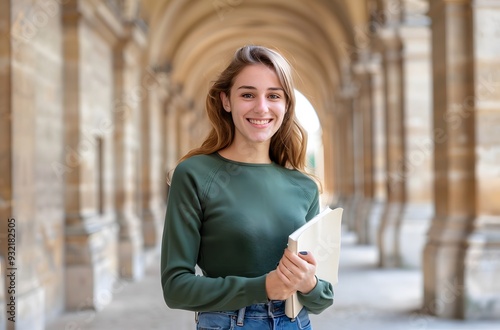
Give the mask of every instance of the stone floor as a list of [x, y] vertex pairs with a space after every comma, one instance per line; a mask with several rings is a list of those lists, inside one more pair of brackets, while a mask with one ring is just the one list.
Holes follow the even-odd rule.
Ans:
[[[458, 321], [437, 319], [420, 312], [422, 295], [422, 278], [419, 271], [399, 269], [379, 269], [375, 267], [377, 259], [376, 249], [372, 246], [356, 246], [348, 235], [344, 235], [342, 248], [339, 281], [335, 288], [335, 301], [333, 306], [321, 314], [311, 316], [315, 330], [330, 330], [334, 329], [353, 330], [375, 329], [394, 330], [421, 330], [460, 329], [465, 330], [500, 329], [500, 321]], [[123, 330], [146, 330], [167, 329], [184, 330], [195, 329], [193, 312], [171, 310], [164, 304], [160, 285], [158, 266], [149, 267], [144, 278], [138, 282], [120, 282], [116, 287], [113, 300], [108, 302], [105, 308], [100, 312], [84, 311], [64, 314], [47, 325], [47, 330], [81, 330], [85, 329], [100, 330], [118, 329]]]

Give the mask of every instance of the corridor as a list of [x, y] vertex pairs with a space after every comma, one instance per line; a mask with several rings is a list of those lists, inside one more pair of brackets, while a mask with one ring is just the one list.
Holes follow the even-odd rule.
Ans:
[[[159, 258], [148, 251], [159, 250], [169, 189], [167, 179], [181, 157], [201, 143], [212, 128], [206, 105], [208, 89], [237, 49], [245, 45], [261, 45], [280, 52], [292, 65], [294, 87], [311, 105], [321, 125], [309, 136], [315, 147], [307, 149], [307, 161], [322, 187], [321, 203], [343, 207], [346, 230], [334, 306], [314, 318], [315, 329], [500, 329], [500, 133], [500, 0], [254, 0], [0, 0], [0, 173], [0, 275], [5, 279], [0, 304], [16, 301], [1, 317], [0, 330], [157, 329], [193, 329], [193, 313], [169, 310], [162, 299], [158, 268]], [[15, 291], [5, 271], [7, 262], [18, 271]]]
[[[421, 272], [417, 270], [393, 269], [381, 269], [376, 267], [377, 253], [375, 246], [363, 246], [355, 244], [355, 237], [349, 233], [343, 233], [339, 282], [335, 289], [336, 298], [333, 306], [320, 315], [311, 317], [315, 330], [332, 330], [336, 329], [349, 330], [435, 330], [448, 329], [467, 330], [498, 329], [498, 323], [491, 321], [454, 321], [435, 318], [421, 312], [422, 284]], [[164, 303], [160, 286], [158, 263], [151, 262], [144, 278], [137, 282], [120, 282], [115, 290], [115, 297], [101, 312], [85, 311], [64, 314], [46, 326], [46, 330], [119, 330], [185, 330], [194, 329], [194, 315], [190, 312], [169, 309]]]

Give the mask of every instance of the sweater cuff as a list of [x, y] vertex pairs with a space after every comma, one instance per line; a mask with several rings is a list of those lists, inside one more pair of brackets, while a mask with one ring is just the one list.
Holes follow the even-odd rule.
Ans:
[[322, 291], [321, 285], [319, 285], [320, 280], [316, 277], [316, 284], [314, 288], [309, 292], [306, 294], [299, 292], [297, 292], [298, 295], [304, 298], [308, 301], [313, 301], [320, 298], [323, 290]]
[[268, 301], [266, 289], [266, 285], [265, 283], [267, 274], [254, 278], [249, 278], [247, 281], [245, 290], [248, 297], [252, 300], [251, 304], [260, 303], [264, 303]]

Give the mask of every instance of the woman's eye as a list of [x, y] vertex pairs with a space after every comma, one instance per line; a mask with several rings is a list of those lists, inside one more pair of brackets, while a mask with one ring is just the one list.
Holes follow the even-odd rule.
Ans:
[[280, 95], [276, 94], [273, 94], [269, 95], [269, 98], [274, 99], [279, 99], [280, 97]]
[[251, 98], [252, 96], [252, 94], [246, 93], [241, 95], [243, 96], [241, 97], [246, 98]]

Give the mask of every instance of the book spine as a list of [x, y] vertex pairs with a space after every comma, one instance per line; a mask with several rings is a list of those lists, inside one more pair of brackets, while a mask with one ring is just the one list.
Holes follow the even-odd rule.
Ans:
[[[294, 320], [298, 313], [297, 309], [299, 308], [298, 298], [296, 293], [295, 292], [292, 296], [287, 299], [286, 298], [285, 307], [285, 314], [290, 318]], [[293, 253], [298, 254], [298, 248], [297, 241], [295, 241], [289, 238], [288, 241], [288, 249], [293, 252]]]
[[288, 241], [288, 249], [296, 254], [298, 254], [298, 246], [297, 241], [295, 241], [289, 238]]

